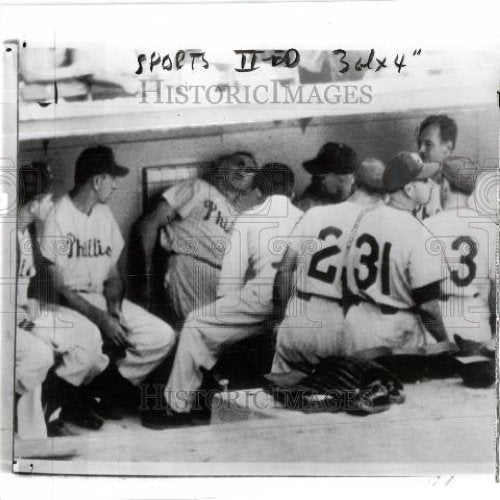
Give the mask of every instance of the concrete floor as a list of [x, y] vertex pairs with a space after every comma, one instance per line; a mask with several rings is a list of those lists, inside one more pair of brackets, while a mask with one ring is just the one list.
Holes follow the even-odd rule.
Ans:
[[[18, 470], [25, 471], [95, 474], [258, 474], [304, 474], [308, 475], [355, 474], [388, 474], [493, 472], [495, 447], [495, 389], [468, 389], [457, 379], [425, 381], [404, 386], [407, 398], [404, 404], [392, 406], [387, 412], [362, 417], [339, 413], [306, 414], [273, 408], [264, 415], [257, 415], [250, 405], [220, 409], [214, 414], [214, 425], [152, 431], [142, 427], [137, 417], [129, 417], [119, 422], [106, 422], [100, 431], [77, 436], [57, 438], [40, 441], [17, 441], [15, 449]], [[59, 455], [67, 461], [56, 460]]]

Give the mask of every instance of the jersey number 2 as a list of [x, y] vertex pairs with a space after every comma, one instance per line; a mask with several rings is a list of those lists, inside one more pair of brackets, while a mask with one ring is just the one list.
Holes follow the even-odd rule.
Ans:
[[[365, 290], [375, 283], [377, 277], [378, 271], [377, 263], [379, 259], [380, 249], [378, 242], [372, 235], [365, 233], [356, 240], [356, 247], [359, 248], [364, 244], [368, 244], [370, 251], [368, 254], [362, 254], [358, 262], [367, 268], [367, 277], [361, 280], [359, 269], [354, 269], [354, 276], [357, 285], [361, 290]], [[383, 246], [381, 270], [381, 286], [382, 294], [386, 295], [390, 295], [390, 253], [392, 244], [387, 242]]]
[[[337, 272], [337, 268], [331, 265], [324, 271], [318, 269], [318, 264], [323, 260], [338, 254], [342, 251], [336, 244], [325, 248], [317, 252], [312, 256], [308, 275], [313, 278], [317, 279], [330, 284], [334, 282]], [[329, 236], [334, 236], [338, 238], [342, 235], [342, 231], [335, 227], [330, 226], [321, 230], [318, 236], [320, 240], [324, 240]]]

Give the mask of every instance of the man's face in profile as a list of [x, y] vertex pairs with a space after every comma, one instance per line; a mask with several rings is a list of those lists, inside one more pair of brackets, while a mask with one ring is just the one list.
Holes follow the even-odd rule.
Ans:
[[432, 124], [423, 129], [418, 138], [418, 148], [421, 159], [425, 162], [440, 162], [451, 155], [453, 149], [451, 141], [442, 141], [440, 129], [438, 125]]

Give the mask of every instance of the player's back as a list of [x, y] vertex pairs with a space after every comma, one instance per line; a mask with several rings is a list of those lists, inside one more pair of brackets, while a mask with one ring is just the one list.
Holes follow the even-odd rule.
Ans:
[[438, 256], [432, 254], [427, 246], [431, 236], [425, 227], [412, 213], [386, 205], [382, 205], [367, 213], [360, 221], [346, 260], [346, 271], [348, 287], [352, 293], [362, 299], [382, 305], [389, 306], [399, 309], [412, 309], [415, 305], [413, 291], [418, 289], [442, 278], [444, 264]]
[[446, 296], [481, 298], [484, 302], [488, 300], [489, 282], [495, 275], [495, 263], [497, 252], [496, 242], [498, 233], [496, 225], [493, 220], [478, 214], [475, 210], [469, 208], [447, 209], [424, 222], [434, 237], [434, 245], [445, 252], [450, 268], [449, 278], [444, 285], [444, 292]]
[[352, 229], [361, 213], [375, 208], [378, 204], [367, 205], [349, 201], [341, 203], [314, 207], [307, 211], [292, 234], [290, 245], [298, 252], [299, 258], [297, 269], [297, 291], [328, 298], [339, 299], [343, 298], [342, 277], [346, 249]]
[[229, 294], [241, 288], [251, 281], [257, 287], [263, 287], [266, 300], [272, 295], [272, 286], [278, 265], [281, 261], [290, 235], [302, 215], [302, 211], [295, 207], [287, 197], [282, 195], [274, 195], [266, 199], [263, 203], [244, 213], [239, 217], [232, 232], [230, 245], [224, 256], [219, 284], [219, 296]]

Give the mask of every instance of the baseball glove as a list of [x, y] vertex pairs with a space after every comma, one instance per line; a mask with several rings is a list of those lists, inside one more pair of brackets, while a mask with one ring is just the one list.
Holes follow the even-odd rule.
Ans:
[[[458, 350], [456, 345], [450, 342], [439, 342], [441, 343], [431, 344], [411, 349], [400, 350], [396, 349], [383, 348], [373, 349], [374, 352], [369, 354], [369, 357], [395, 374], [404, 382], [414, 382], [423, 378], [443, 378], [457, 375], [457, 367], [453, 356]], [[364, 357], [368, 353], [360, 351], [359, 355]]]
[[398, 378], [384, 367], [372, 361], [349, 356], [333, 356], [324, 359], [307, 374], [300, 372], [289, 372], [285, 374], [271, 374], [264, 376], [270, 383], [268, 389], [274, 398], [289, 408], [305, 411], [311, 410], [336, 411], [344, 411], [360, 414], [368, 414], [380, 412], [388, 409], [391, 403], [400, 403], [404, 402], [404, 396], [401, 392], [403, 387]]
[[458, 335], [454, 335], [454, 339], [458, 347], [459, 351], [455, 358], [458, 373], [462, 378], [466, 386], [474, 388], [487, 388], [494, 384], [496, 379], [495, 366], [495, 352], [493, 344], [482, 343], [471, 340], [465, 339]]

